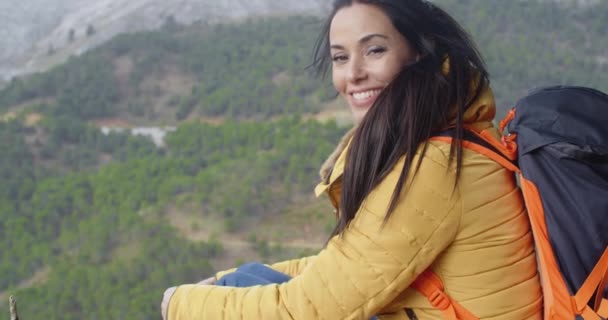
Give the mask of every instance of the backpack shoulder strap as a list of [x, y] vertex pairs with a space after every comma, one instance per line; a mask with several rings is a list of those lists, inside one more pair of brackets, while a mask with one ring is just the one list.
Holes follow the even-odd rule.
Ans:
[[[511, 150], [507, 147], [502, 145], [497, 141], [484, 132], [478, 133], [471, 130], [464, 130], [463, 137], [461, 143], [464, 148], [472, 150], [481, 154], [493, 160], [509, 170], [513, 172], [520, 172], [520, 170], [515, 159], [515, 150]], [[451, 143], [455, 138], [456, 132], [454, 127], [446, 130], [439, 132], [430, 139], [432, 141], [441, 141], [447, 143]]]
[[465, 308], [449, 297], [445, 292], [443, 284], [441, 280], [434, 272], [428, 269], [421, 274], [420, 274], [412, 284], [412, 286], [427, 298], [433, 307], [441, 311], [445, 320], [477, 320], [479, 319]]
[[[441, 280], [431, 269], [427, 269], [417, 277], [412, 286], [428, 299], [428, 300], [433, 307], [441, 311], [446, 320], [478, 320], [478, 318], [465, 308], [446, 294]], [[514, 160], [513, 152], [502, 146], [488, 135], [479, 134], [469, 130], [465, 130], [463, 138], [461, 142], [463, 147], [477, 152], [488, 157], [513, 172], [520, 172], [519, 168]], [[440, 141], [451, 144], [455, 136], [455, 129], [451, 128], [440, 132], [433, 136], [430, 141]]]

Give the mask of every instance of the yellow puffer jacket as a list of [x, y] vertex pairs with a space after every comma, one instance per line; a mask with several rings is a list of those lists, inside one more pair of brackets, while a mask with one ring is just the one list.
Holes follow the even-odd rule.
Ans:
[[[541, 319], [542, 298], [537, 272], [532, 239], [521, 194], [512, 174], [484, 156], [465, 149], [461, 177], [454, 189], [455, 169], [448, 166], [449, 145], [441, 142], [430, 142], [420, 168], [407, 192], [407, 196], [400, 199], [388, 223], [383, 226], [383, 219], [404, 163], [402, 159], [385, 179], [371, 192], [342, 236], [332, 238], [324, 249], [315, 256], [271, 265], [274, 269], [292, 275], [293, 279], [283, 284], [240, 288], [192, 285], [179, 286], [171, 299], [168, 311], [169, 320], [210, 319], [367, 319], [376, 314], [381, 319], [410, 319], [404, 309], [412, 309], [418, 319], [442, 319], [441, 314], [430, 306], [425, 297], [408, 287], [422, 271], [429, 267], [442, 279], [447, 293], [479, 318], [502, 320]], [[495, 112], [492, 93], [488, 89], [465, 114], [466, 122], [478, 130], [489, 128]], [[346, 150], [342, 150], [337, 158], [329, 179], [317, 187], [317, 193], [327, 192], [334, 205], [338, 204]]]

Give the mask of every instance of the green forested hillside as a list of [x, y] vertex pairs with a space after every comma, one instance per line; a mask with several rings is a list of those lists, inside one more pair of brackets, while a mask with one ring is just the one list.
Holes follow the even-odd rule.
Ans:
[[315, 18], [291, 17], [287, 18], [255, 20], [236, 25], [196, 26], [185, 28], [166, 28], [160, 31], [118, 36], [101, 48], [76, 58], [46, 73], [34, 75], [25, 80], [16, 79], [10, 83], [0, 96], [0, 111], [34, 98], [46, 98], [51, 101], [40, 110], [55, 115], [71, 115], [83, 120], [120, 116], [124, 118], [169, 122], [184, 119], [190, 115], [211, 116], [227, 116], [233, 118], [265, 118], [278, 114], [310, 113], [319, 111], [320, 101], [329, 97], [326, 83], [317, 81], [305, 71], [320, 22]]
[[[98, 48], [46, 72], [12, 80], [0, 94], [0, 314], [7, 314], [7, 294], [17, 294], [23, 319], [156, 319], [162, 290], [174, 284], [199, 280], [221, 266], [252, 258], [268, 261], [309, 252], [327, 232], [333, 217], [326, 203], [311, 196], [319, 165], [346, 129], [333, 122], [316, 122], [333, 110], [334, 93], [328, 80], [317, 80], [306, 70], [321, 21], [314, 17], [280, 17], [249, 20], [233, 24], [180, 26], [171, 24], [158, 31], [121, 35]], [[487, 61], [501, 113], [530, 88], [551, 84], [577, 84], [608, 90], [607, 2], [585, 8], [559, 5], [549, 1], [437, 0], [471, 31]], [[155, 146], [149, 139], [118, 132], [103, 135], [98, 127], [106, 123], [128, 126], [176, 125], [176, 131], [166, 135], [164, 148]], [[279, 239], [295, 240], [299, 243], [275, 243]]]
[[222, 255], [222, 244], [212, 239], [192, 244], [167, 223], [165, 207], [191, 203], [198, 204], [199, 211], [191, 215], [205, 214], [208, 219], [222, 219], [224, 231], [237, 231], [269, 214], [273, 215], [297, 201], [296, 197], [312, 188], [318, 164], [343, 130], [331, 123], [323, 124], [313, 121], [304, 121], [296, 117], [273, 122], [249, 123], [227, 122], [219, 126], [192, 124], [183, 125], [167, 139], [166, 153], [129, 152], [121, 162], [106, 165], [93, 172], [82, 171], [59, 175], [38, 171], [32, 154], [20, 133], [23, 129], [17, 121], [0, 124], [0, 141], [11, 141], [0, 156], [4, 184], [0, 185], [0, 216], [1, 288], [13, 288], [38, 273], [44, 274], [45, 281], [31, 289], [16, 291], [22, 302], [22, 318], [37, 319], [135, 319], [156, 317], [158, 293], [171, 284], [196, 280], [213, 273], [208, 259]]
[[465, 0], [461, 1], [445, 0], [437, 0], [471, 32], [488, 64], [492, 83], [500, 110], [499, 117], [530, 89], [540, 86], [560, 84], [578, 85], [594, 87], [603, 91], [608, 91], [608, 37], [605, 36], [608, 31], [606, 20], [608, 16], [608, 2], [598, 1], [595, 5], [583, 6], [568, 5], [569, 2], [541, 1]]

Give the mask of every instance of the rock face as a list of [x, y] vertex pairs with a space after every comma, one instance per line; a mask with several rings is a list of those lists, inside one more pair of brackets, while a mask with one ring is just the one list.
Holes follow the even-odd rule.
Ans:
[[139, 0], [52, 0], [1, 0], [0, 5], [0, 78], [5, 80], [15, 75], [42, 70], [71, 54], [79, 54], [109, 39], [119, 33], [155, 29], [172, 19], [179, 23], [187, 24], [197, 21], [212, 23], [225, 20], [257, 15], [286, 14], [320, 14], [328, 10], [331, 1], [325, 0]]

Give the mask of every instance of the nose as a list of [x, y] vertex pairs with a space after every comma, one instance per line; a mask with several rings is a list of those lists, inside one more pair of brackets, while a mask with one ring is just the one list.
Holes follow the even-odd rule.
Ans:
[[357, 82], [363, 79], [367, 76], [367, 71], [366, 73], [364, 62], [361, 58], [357, 57], [352, 57], [349, 64], [347, 72], [347, 80], [350, 82]]

